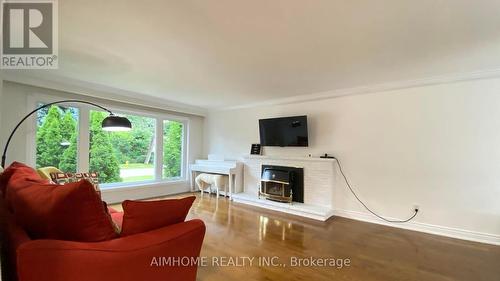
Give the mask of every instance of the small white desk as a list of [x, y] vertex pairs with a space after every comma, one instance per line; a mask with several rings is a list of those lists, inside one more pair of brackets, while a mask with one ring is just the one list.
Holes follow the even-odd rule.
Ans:
[[227, 161], [205, 160], [196, 160], [194, 164], [190, 164], [189, 168], [191, 175], [190, 182], [191, 180], [191, 191], [194, 191], [196, 189], [195, 182], [195, 178], [198, 173], [208, 173], [225, 175], [229, 176], [229, 198], [232, 199], [232, 194], [236, 190], [241, 191], [242, 184], [243, 168], [243, 163], [236, 161]]

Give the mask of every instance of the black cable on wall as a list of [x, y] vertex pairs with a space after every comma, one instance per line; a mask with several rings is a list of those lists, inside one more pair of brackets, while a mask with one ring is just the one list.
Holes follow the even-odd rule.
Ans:
[[342, 175], [347, 186], [350, 191], [361, 205], [372, 214], [380, 219], [390, 223], [405, 223], [410, 221], [416, 217], [418, 213], [419, 209], [417, 208], [414, 209], [414, 212], [412, 216], [405, 220], [393, 220], [387, 219], [384, 217], [371, 210], [358, 196], [353, 189], [345, 174], [344, 173], [340, 160], [335, 157], [333, 157], [336, 161], [338, 164], [340, 172]]

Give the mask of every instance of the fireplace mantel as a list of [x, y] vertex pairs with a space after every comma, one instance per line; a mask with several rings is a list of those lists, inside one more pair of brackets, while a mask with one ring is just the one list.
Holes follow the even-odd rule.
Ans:
[[[234, 201], [248, 204], [283, 212], [324, 221], [333, 215], [333, 197], [335, 170], [334, 168], [336, 163], [334, 159], [329, 159], [309, 157], [269, 156], [248, 155], [243, 157], [244, 169], [244, 180], [243, 189], [232, 196]], [[262, 165], [272, 165], [304, 168], [304, 203], [299, 203], [293, 202], [293, 204], [273, 202], [265, 199], [259, 199], [258, 194], [261, 177], [261, 169]]]
[[244, 159], [256, 159], [267, 160], [265, 159], [274, 160], [297, 161], [299, 162], [304, 161], [325, 162], [335, 162], [336, 160], [332, 158], [309, 157], [286, 156], [273, 156], [253, 155], [247, 155], [242, 158]]

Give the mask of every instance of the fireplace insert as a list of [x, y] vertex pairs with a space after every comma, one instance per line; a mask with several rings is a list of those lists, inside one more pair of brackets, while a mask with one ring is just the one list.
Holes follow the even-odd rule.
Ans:
[[288, 203], [295, 202], [304, 203], [303, 196], [303, 181], [303, 168], [289, 167], [282, 166], [262, 165], [261, 178], [261, 185], [259, 191], [259, 198], [263, 197], [269, 200]]

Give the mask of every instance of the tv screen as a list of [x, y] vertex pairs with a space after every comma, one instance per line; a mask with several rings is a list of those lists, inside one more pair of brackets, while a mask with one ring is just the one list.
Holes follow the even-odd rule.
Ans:
[[262, 146], [281, 146], [279, 147], [289, 146], [308, 147], [307, 116], [295, 116], [293, 117], [263, 119], [259, 119], [260, 142]]

